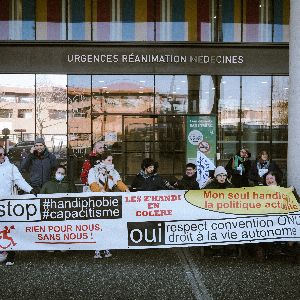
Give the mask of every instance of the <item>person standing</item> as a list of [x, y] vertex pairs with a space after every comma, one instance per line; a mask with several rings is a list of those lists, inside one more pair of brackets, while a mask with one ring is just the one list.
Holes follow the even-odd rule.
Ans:
[[281, 175], [282, 178], [282, 172], [275, 162], [271, 162], [268, 152], [265, 150], [261, 150], [263, 151], [260, 151], [257, 157], [256, 161], [252, 162], [251, 168], [249, 172], [249, 180], [252, 181], [255, 186], [261, 186], [265, 183], [263, 183], [264, 179], [264, 175], [268, 173], [269, 172], [273, 171]]
[[21, 166], [21, 170], [25, 170], [29, 172], [30, 178], [30, 183], [35, 191], [39, 193], [41, 188], [43, 184], [50, 180], [52, 172], [57, 166], [57, 161], [55, 155], [49, 152], [45, 145], [44, 138], [37, 138], [34, 145], [31, 149], [29, 155], [22, 161]]
[[186, 166], [185, 174], [183, 176], [181, 180], [177, 180], [173, 185], [176, 189], [185, 190], [199, 190], [199, 184], [196, 179], [197, 178], [196, 169], [196, 165], [192, 163], [187, 163]]
[[251, 153], [245, 148], [241, 148], [239, 152], [233, 157], [230, 159], [225, 168], [227, 172], [231, 177], [231, 181], [233, 185], [237, 188], [244, 187], [248, 187], [249, 185], [248, 177], [251, 166], [251, 161], [249, 160], [251, 156]]
[[[88, 177], [88, 182], [91, 192], [111, 192], [116, 189], [122, 192], [129, 192], [128, 187], [123, 183], [119, 174], [115, 169], [112, 162], [113, 158], [110, 152], [105, 152], [100, 155], [99, 161], [94, 167], [89, 170]], [[101, 251], [96, 249], [94, 257], [96, 259], [106, 257], [104, 258], [108, 258], [112, 256], [110, 250], [105, 250]]]
[[88, 178], [89, 170], [93, 167], [96, 162], [97, 157], [102, 154], [106, 150], [106, 146], [104, 142], [105, 141], [99, 141], [94, 144], [93, 150], [88, 156], [85, 160], [82, 167], [82, 171], [80, 176], [81, 182], [85, 185], [89, 184], [88, 183]]
[[[11, 163], [8, 158], [5, 154], [4, 148], [0, 146], [0, 183], [1, 181], [0, 188], [0, 193], [1, 197], [6, 197], [14, 195], [13, 189], [15, 185], [20, 189], [28, 193], [34, 194], [33, 188], [28, 184], [22, 176], [17, 167]], [[2, 251], [0, 254], [0, 260], [1, 262], [5, 261], [6, 265], [10, 266], [14, 265], [15, 251], [10, 251], [6, 252]]]
[[162, 177], [157, 173], [158, 167], [158, 163], [153, 160], [154, 159], [149, 158], [145, 158], [142, 162], [141, 165], [141, 169], [134, 179], [131, 185], [131, 191], [152, 191], [163, 190], [174, 189], [174, 188], [167, 180]]

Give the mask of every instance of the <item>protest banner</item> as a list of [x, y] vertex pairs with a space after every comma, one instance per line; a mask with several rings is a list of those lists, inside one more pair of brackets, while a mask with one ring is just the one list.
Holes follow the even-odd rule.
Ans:
[[114, 249], [147, 248], [158, 247], [162, 248], [196, 246], [234, 244], [280, 241], [300, 241], [300, 207], [291, 189], [276, 187], [256, 187], [236, 189], [187, 191], [175, 190], [148, 192], [126, 193], [93, 193], [40, 195], [34, 199], [32, 195], [14, 196], [0, 199], [0, 250], [64, 250], [68, 249], [77, 250]]

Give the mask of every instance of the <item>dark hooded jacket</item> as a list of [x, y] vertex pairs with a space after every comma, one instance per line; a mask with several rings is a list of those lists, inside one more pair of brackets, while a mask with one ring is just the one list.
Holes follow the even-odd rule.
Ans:
[[150, 191], [165, 190], [172, 189], [172, 187], [169, 182], [158, 174], [156, 173], [150, 174], [146, 174], [142, 169], [136, 176], [132, 183], [131, 187], [131, 191]]
[[176, 183], [174, 185], [177, 189], [182, 190], [199, 190], [199, 184], [196, 180], [197, 175], [195, 174], [192, 176], [188, 176], [185, 174], [182, 178], [181, 180], [176, 181]]
[[43, 184], [49, 181], [51, 177], [52, 172], [57, 166], [57, 161], [55, 155], [49, 152], [47, 148], [46, 148], [40, 157], [35, 154], [30, 153], [21, 163], [21, 170], [25, 170], [29, 172], [30, 178], [30, 185], [35, 188], [41, 188]]

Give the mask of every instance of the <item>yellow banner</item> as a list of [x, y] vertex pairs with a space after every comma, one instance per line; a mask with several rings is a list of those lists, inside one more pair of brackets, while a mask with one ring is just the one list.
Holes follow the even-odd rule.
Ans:
[[274, 186], [262, 187], [223, 189], [207, 189], [195, 191], [188, 191], [185, 195], [187, 201], [194, 206], [213, 211], [234, 214], [275, 214], [290, 213], [300, 211], [300, 207], [291, 188], [285, 188]]

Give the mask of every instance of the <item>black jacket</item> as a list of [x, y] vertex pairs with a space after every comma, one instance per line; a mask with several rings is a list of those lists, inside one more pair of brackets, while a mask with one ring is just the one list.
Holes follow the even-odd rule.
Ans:
[[30, 153], [21, 163], [21, 170], [25, 170], [29, 172], [30, 176], [30, 183], [32, 187], [42, 187], [42, 185], [50, 180], [52, 171], [57, 167], [57, 161], [55, 155], [51, 153], [46, 149], [45, 149], [43, 154], [39, 157], [35, 155]]
[[[275, 162], [270, 162], [268, 166], [267, 167], [262, 164], [257, 160], [252, 162], [251, 168], [249, 172], [249, 180], [253, 181], [253, 182], [255, 186], [259, 185], [263, 185], [264, 179], [264, 177], [260, 177], [258, 172], [258, 168], [260, 169], [265, 168], [269, 171], [268, 172], [272, 171], [277, 172], [281, 179], [282, 177], [282, 172], [278, 166]], [[259, 163], [259, 166], [258, 164]]]
[[199, 184], [196, 180], [196, 174], [190, 177], [186, 175], [183, 176], [181, 180], [177, 180], [174, 185], [177, 189], [182, 190], [199, 190]]
[[158, 174], [156, 173], [148, 175], [147, 173], [147, 175], [141, 170], [136, 176], [131, 185], [131, 191], [152, 191], [163, 190], [172, 189], [172, 187], [169, 182]]
[[234, 169], [234, 157], [232, 157], [227, 164], [225, 168], [228, 174], [228, 177], [232, 176], [231, 181], [234, 186], [238, 188], [243, 187], [248, 187], [249, 185], [248, 177], [250, 169], [251, 169], [251, 161], [249, 160], [242, 161], [239, 163], [243, 166], [244, 170], [242, 174], [242, 176], [238, 171]]
[[233, 184], [232, 184], [228, 181], [226, 179], [225, 183], [222, 184], [220, 183], [215, 179], [213, 179], [213, 181], [208, 184], [208, 185], [203, 188], [206, 189], [219, 189], [234, 188]]

